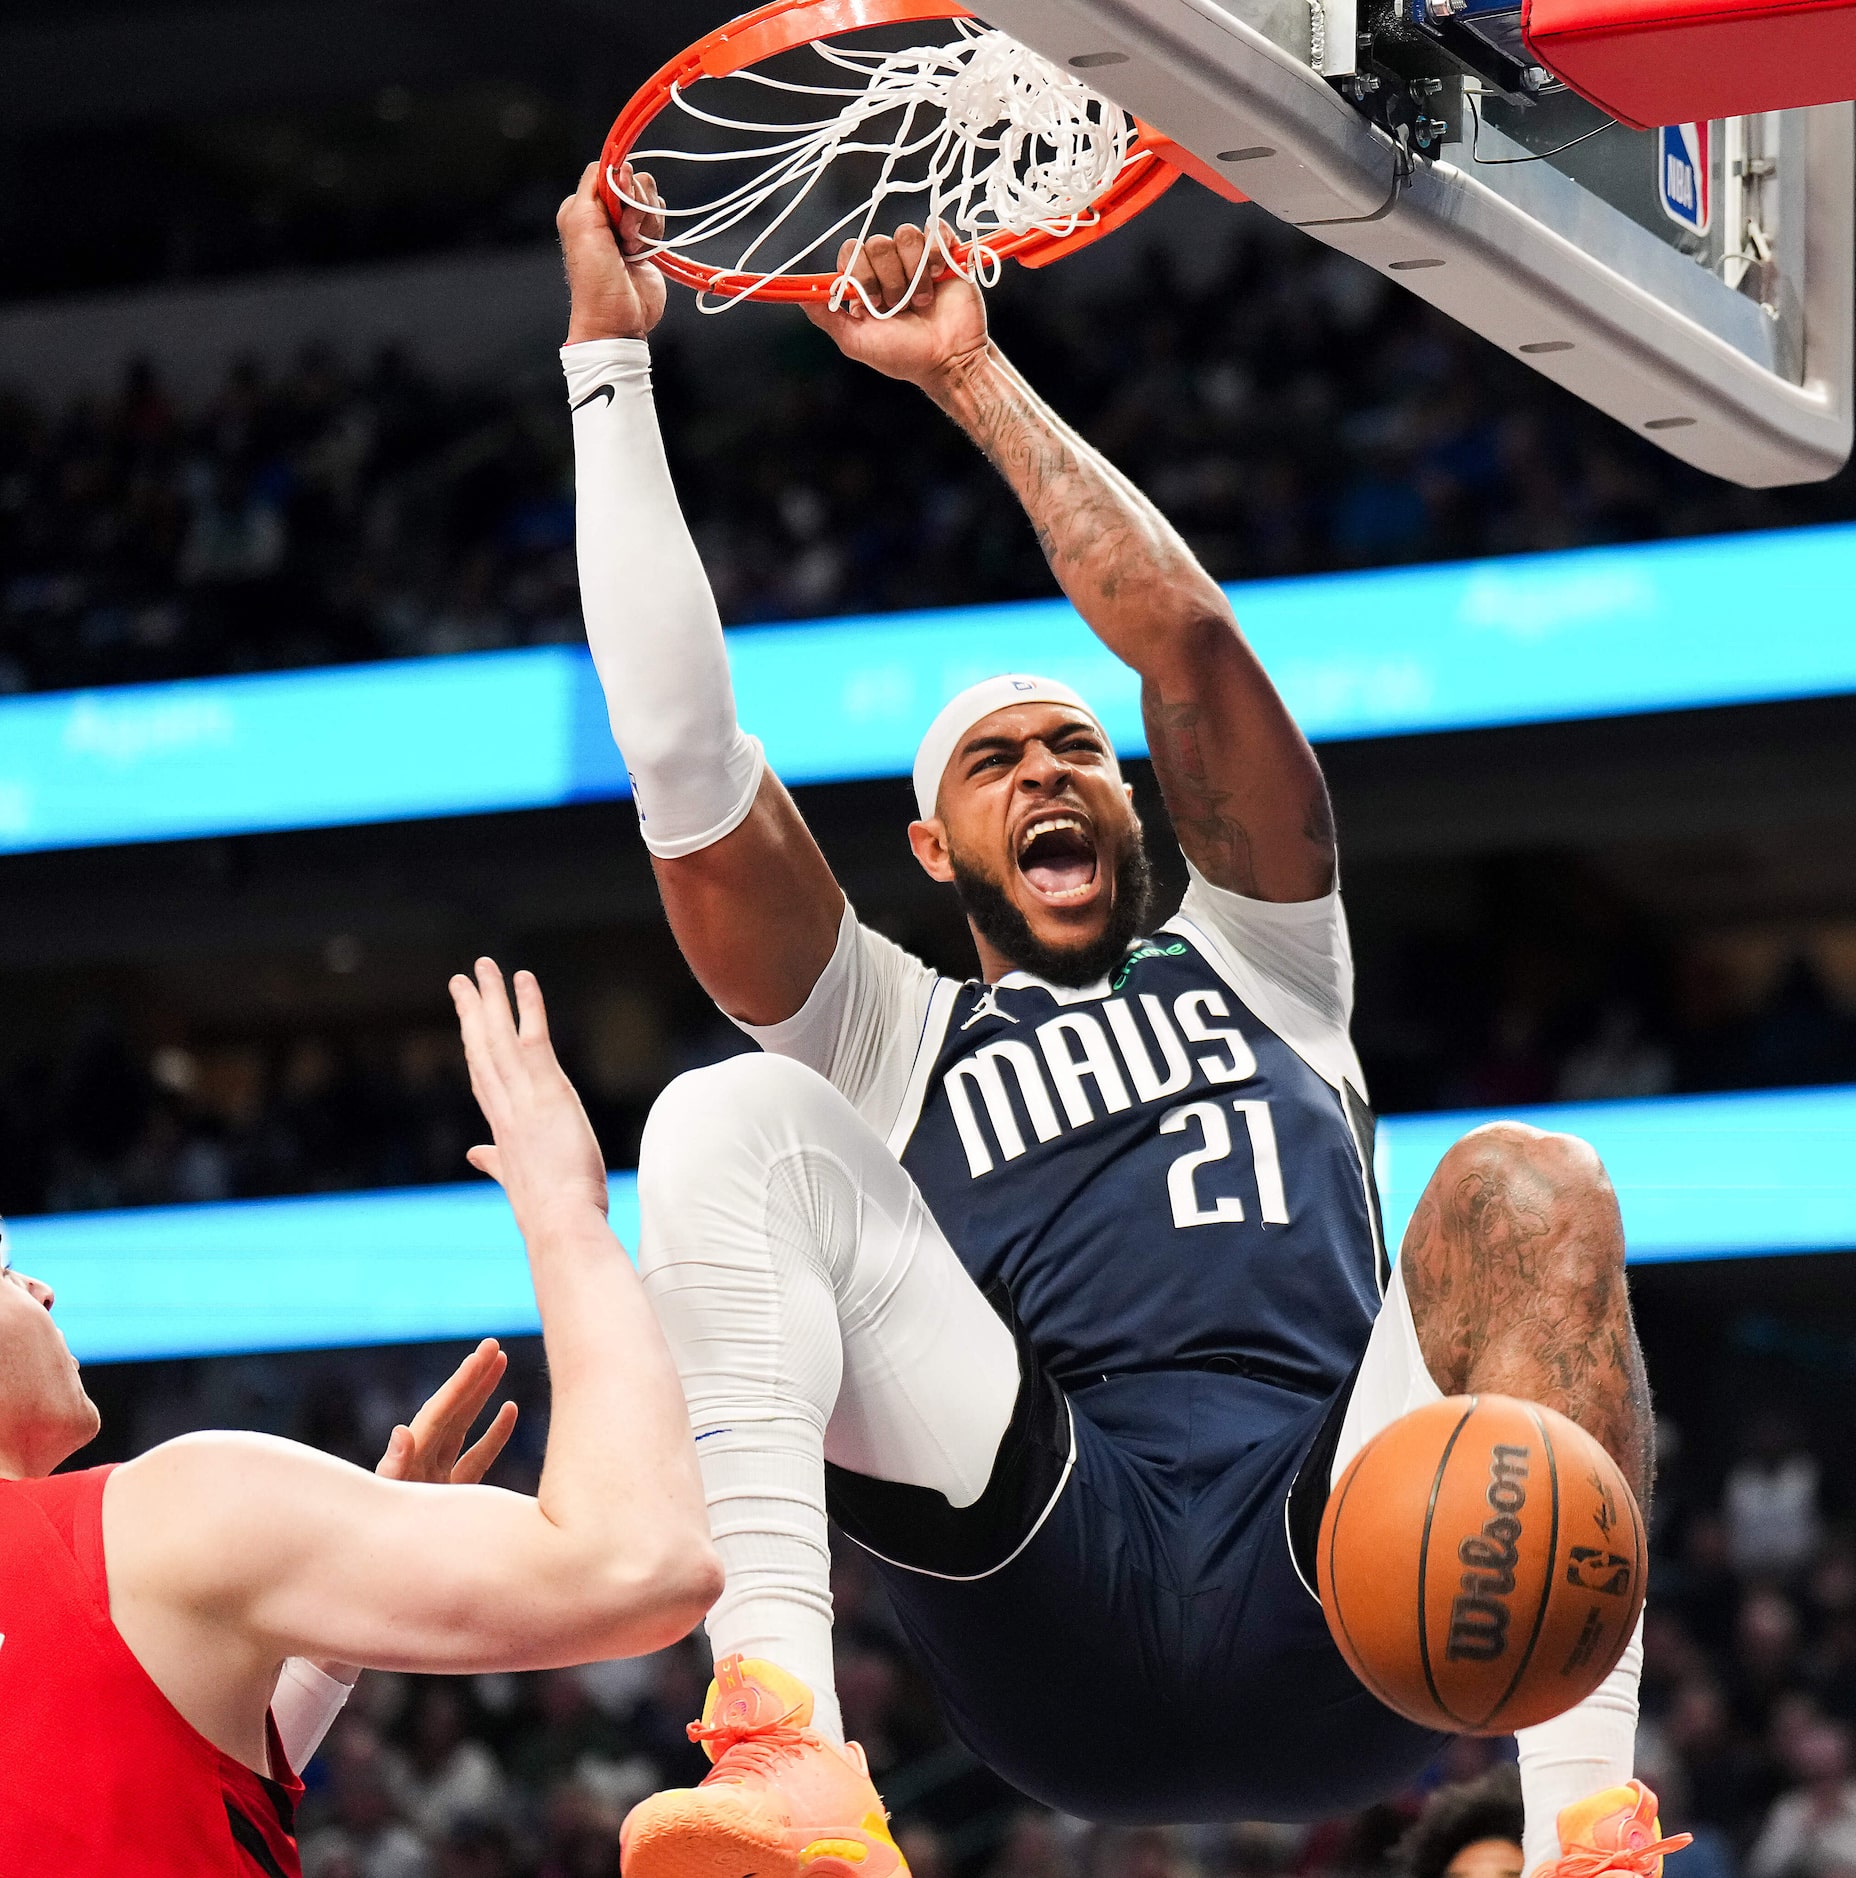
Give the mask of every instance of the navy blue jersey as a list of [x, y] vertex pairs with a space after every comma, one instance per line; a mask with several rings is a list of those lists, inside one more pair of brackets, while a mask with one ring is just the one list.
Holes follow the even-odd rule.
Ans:
[[1358, 1094], [1325, 1078], [1247, 1006], [1191, 924], [1178, 920], [1135, 947], [1101, 987], [1065, 993], [1019, 973], [991, 989], [972, 982], [937, 1003], [921, 1048], [934, 1053], [914, 1127], [891, 1141], [963, 1262], [982, 1286], [1002, 1279], [1042, 1360], [1060, 1382], [1077, 1387], [1109, 1374], [1215, 1361], [1317, 1394], [1338, 1386], [1361, 1354], [1384, 1288], [1383, 1258], [1370, 1179], [1370, 1118]]
[[1060, 989], [1019, 971], [992, 987], [944, 978], [845, 910], [836, 951], [800, 1013], [750, 1035], [827, 1076], [903, 1162], [962, 1261], [983, 1286], [1002, 1279], [1045, 1366], [1064, 1384], [1083, 1387], [1105, 1374], [1211, 1364], [1318, 1394], [1340, 1385], [1362, 1352], [1386, 1279], [1371, 1170], [1371, 1118], [1347, 1028], [1353, 992], [1350, 948], [1339, 893], [1294, 905], [1258, 902], [1213, 886], [1192, 868], [1180, 914], [1130, 950], [1107, 978], [1084, 990]]
[[827, 1075], [900, 1159], [964, 1265], [982, 1286], [1003, 1280], [1039, 1366], [1021, 1365], [1021, 1390], [985, 1493], [957, 1509], [932, 1490], [827, 1466], [828, 1503], [842, 1530], [869, 1551], [959, 1737], [1028, 1795], [1085, 1817], [1142, 1821], [1325, 1817], [1398, 1791], [1435, 1753], [1440, 1741], [1382, 1706], [1345, 1665], [1286, 1538], [1292, 1487], [1312, 1460], [1321, 1483], [1386, 1281], [1371, 1169], [1371, 1125], [1350, 1040], [1351, 959], [1339, 898], [1277, 906], [1223, 891], [1194, 874], [1180, 916], [1134, 947], [1102, 983], [1069, 991], [1016, 971], [992, 987], [943, 979], [846, 912], [835, 954], [801, 1012], [756, 1036]]

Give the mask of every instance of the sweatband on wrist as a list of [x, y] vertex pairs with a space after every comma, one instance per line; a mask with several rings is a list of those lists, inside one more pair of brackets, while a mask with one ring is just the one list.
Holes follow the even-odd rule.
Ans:
[[286, 1659], [272, 1696], [271, 1711], [281, 1744], [292, 1771], [300, 1773], [315, 1753], [352, 1692], [353, 1684], [330, 1675], [317, 1665], [299, 1656]]

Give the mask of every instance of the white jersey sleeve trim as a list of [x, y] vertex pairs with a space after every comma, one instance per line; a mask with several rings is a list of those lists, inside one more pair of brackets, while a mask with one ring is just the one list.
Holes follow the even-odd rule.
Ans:
[[829, 1080], [879, 1135], [889, 1136], [914, 1081], [922, 1036], [938, 986], [944, 983], [929, 966], [860, 921], [847, 900], [833, 953], [798, 1013], [780, 1023], [763, 1027], [732, 1020], [765, 1050], [801, 1062]]
[[1365, 1100], [1364, 1077], [1345, 1022], [1306, 1003], [1236, 949], [1221, 934], [1204, 930], [1188, 913], [1192, 901], [1190, 892], [1180, 914], [1161, 928], [1184, 936], [1238, 995], [1248, 1008], [1325, 1080], [1341, 1092], [1348, 1084]]
[[1189, 884], [1179, 912], [1199, 929], [1326, 1022], [1345, 1030], [1351, 1019], [1354, 994], [1354, 972], [1349, 932], [1338, 886], [1320, 898], [1301, 902], [1272, 902], [1253, 899], [1212, 884], [1188, 861]]

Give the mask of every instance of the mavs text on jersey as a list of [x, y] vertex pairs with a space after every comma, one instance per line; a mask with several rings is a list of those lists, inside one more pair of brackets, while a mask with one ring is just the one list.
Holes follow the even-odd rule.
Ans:
[[1353, 1086], [1331, 1084], [1243, 1002], [1207, 936], [1183, 917], [1135, 947], [1100, 989], [1074, 993], [1015, 974], [991, 989], [968, 985], [937, 1005], [947, 1013], [921, 1106], [900, 1157], [966, 1265], [983, 1287], [1002, 1281], [1045, 1366], [1066, 1386], [1109, 1374], [1218, 1360], [1313, 1395], [1337, 1387], [1358, 1356], [1384, 1286], [1369, 1183], [1369, 1116]]

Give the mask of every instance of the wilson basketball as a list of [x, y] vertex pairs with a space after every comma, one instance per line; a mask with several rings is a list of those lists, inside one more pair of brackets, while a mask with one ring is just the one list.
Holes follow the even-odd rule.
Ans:
[[1616, 1465], [1598, 1442], [1564, 1415], [1536, 1403], [1489, 1394], [1451, 1398], [1401, 1417], [1368, 1443], [1334, 1484], [1317, 1542], [1319, 1594], [1334, 1639], [1356, 1674], [1387, 1705], [1422, 1725], [1457, 1733], [1503, 1734], [1550, 1719], [1585, 1698], [1613, 1668], [1632, 1635], [1645, 1596], [1646, 1544], [1640, 1509]]

